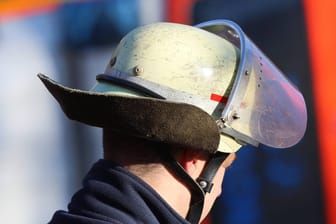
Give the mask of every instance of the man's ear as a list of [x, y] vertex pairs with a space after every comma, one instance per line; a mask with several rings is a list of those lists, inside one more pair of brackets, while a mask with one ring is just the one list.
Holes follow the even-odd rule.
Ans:
[[177, 160], [189, 175], [194, 179], [198, 178], [202, 171], [204, 167], [209, 156], [205, 153], [199, 150], [187, 149], [183, 149], [181, 153], [178, 157]]

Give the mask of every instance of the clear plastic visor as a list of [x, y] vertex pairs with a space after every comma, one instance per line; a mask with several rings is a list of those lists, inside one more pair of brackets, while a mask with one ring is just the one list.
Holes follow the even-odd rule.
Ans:
[[237, 75], [234, 85], [226, 106], [221, 116], [221, 123], [220, 128], [223, 133], [231, 136], [240, 141], [254, 145], [263, 144], [271, 147], [280, 148], [287, 148], [296, 144], [303, 136], [306, 130], [307, 118], [307, 114], [305, 102], [303, 96], [298, 90], [284, 75], [256, 46], [242, 31], [238, 25], [230, 21], [224, 20], [216, 20], [196, 25], [198, 27], [218, 35], [229, 41], [240, 49], [241, 57]]

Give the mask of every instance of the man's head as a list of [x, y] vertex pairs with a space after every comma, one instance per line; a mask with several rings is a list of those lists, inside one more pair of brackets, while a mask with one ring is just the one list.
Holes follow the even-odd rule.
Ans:
[[[187, 217], [192, 192], [184, 182], [172, 172], [169, 166], [170, 160], [163, 156], [164, 151], [168, 150], [170, 155], [179, 163], [190, 177], [196, 181], [202, 172], [212, 154], [201, 150], [197, 150], [170, 145], [164, 143], [149, 141], [145, 139], [132, 137], [112, 131], [104, 129], [103, 134], [104, 158], [116, 162], [126, 168], [132, 173], [136, 175], [142, 179], [160, 194], [166, 201], [173, 208], [183, 217]], [[221, 164], [212, 181], [213, 185], [211, 192], [205, 195], [204, 206], [201, 217], [201, 221], [208, 215], [216, 199], [220, 196], [222, 189], [222, 185], [226, 168], [232, 164], [235, 158], [235, 153], [231, 153]]]
[[[304, 134], [307, 119], [305, 103], [301, 94], [253, 43], [249, 40], [237, 25], [229, 21], [221, 20], [201, 24], [196, 27], [170, 23], [161, 23], [144, 26], [132, 31], [123, 38], [117, 47], [103, 74], [97, 76], [97, 83], [91, 91], [74, 90], [63, 86], [43, 76], [39, 76], [50, 91], [60, 103], [65, 113], [72, 119], [92, 125], [104, 128], [104, 134], [117, 132], [123, 135], [152, 142], [161, 144], [160, 161], [164, 161], [168, 170], [186, 186], [191, 194], [188, 220], [194, 223], [198, 222], [202, 213], [206, 213], [220, 189], [225, 166], [232, 160], [233, 155], [242, 145], [249, 144], [256, 146], [260, 143], [277, 148], [285, 148], [296, 144]], [[113, 159], [140, 159], [127, 157], [127, 152], [115, 152], [108, 150], [105, 155], [114, 155]], [[136, 152], [146, 155], [149, 144]], [[118, 142], [124, 147], [135, 142]], [[199, 169], [192, 169], [196, 163]]]

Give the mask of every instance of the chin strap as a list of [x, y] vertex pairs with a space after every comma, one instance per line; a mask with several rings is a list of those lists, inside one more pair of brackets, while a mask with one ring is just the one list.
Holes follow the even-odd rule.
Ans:
[[174, 159], [170, 156], [169, 160], [166, 160], [166, 164], [168, 167], [181, 182], [185, 184], [185, 185], [189, 190], [191, 194], [191, 200], [190, 202], [188, 214], [186, 219], [192, 224], [198, 224], [201, 217], [202, 212], [204, 203], [204, 192], [197, 182], [189, 176], [181, 165]]
[[205, 193], [210, 193], [213, 185], [212, 181], [222, 163], [227, 157], [230, 154], [226, 153], [222, 153], [218, 152], [212, 155], [208, 161], [204, 169], [199, 178], [195, 181], [173, 157], [170, 155], [169, 150], [162, 150], [162, 156], [168, 167], [176, 176], [182, 183], [184, 183], [191, 193], [191, 199], [188, 214], [186, 218], [191, 224], [199, 224], [202, 213], [204, 204]]
[[227, 153], [217, 152], [211, 156], [206, 165], [199, 178], [197, 178], [197, 182], [204, 192], [209, 193], [210, 193], [213, 186], [213, 182], [212, 184], [213, 179], [217, 172], [219, 168], [227, 157], [228, 157], [229, 153]]

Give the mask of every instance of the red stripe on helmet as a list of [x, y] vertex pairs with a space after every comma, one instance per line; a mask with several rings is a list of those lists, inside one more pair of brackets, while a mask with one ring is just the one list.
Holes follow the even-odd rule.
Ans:
[[216, 94], [212, 93], [210, 97], [211, 100], [222, 103], [226, 104], [228, 100], [228, 97], [223, 96]]

